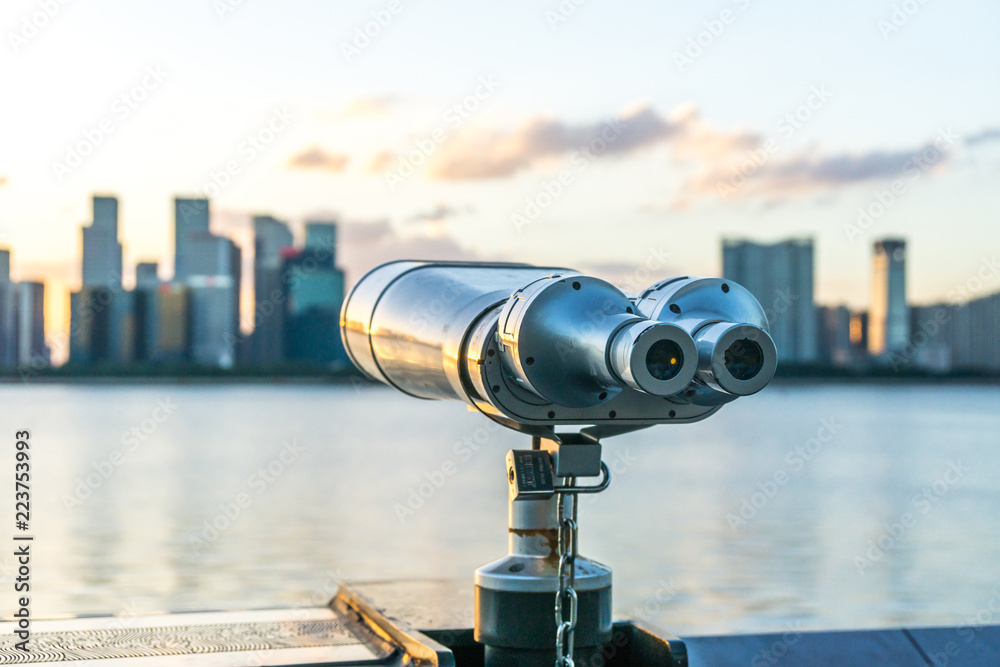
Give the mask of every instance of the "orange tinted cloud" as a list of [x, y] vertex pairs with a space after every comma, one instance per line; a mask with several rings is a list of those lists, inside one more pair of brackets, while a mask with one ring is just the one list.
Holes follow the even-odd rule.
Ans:
[[392, 166], [396, 159], [393, 153], [386, 151], [382, 151], [373, 156], [366, 165], [365, 170], [371, 173], [383, 173], [389, 170]]
[[320, 169], [335, 172], [340, 172], [344, 171], [349, 161], [349, 157], [345, 155], [330, 153], [317, 146], [313, 146], [306, 149], [302, 152], [292, 157], [288, 162], [289, 166], [306, 169]]
[[509, 176], [523, 169], [527, 169], [547, 159], [556, 158], [575, 151], [589, 151], [605, 154], [624, 154], [664, 141], [677, 133], [685, 121], [675, 122], [660, 116], [647, 105], [607, 121], [576, 125], [568, 124], [549, 118], [530, 119], [512, 131], [505, 131], [471, 127], [463, 130], [442, 144], [440, 151], [430, 163], [427, 174], [430, 178], [440, 180], [483, 179]]

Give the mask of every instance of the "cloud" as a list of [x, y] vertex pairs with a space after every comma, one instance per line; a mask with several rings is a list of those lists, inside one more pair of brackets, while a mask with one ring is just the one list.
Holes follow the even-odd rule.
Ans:
[[307, 169], [321, 169], [337, 173], [344, 171], [349, 160], [349, 156], [327, 152], [318, 146], [313, 146], [294, 156], [289, 160], [288, 165], [292, 167]]
[[[829, 153], [814, 148], [806, 150], [784, 145], [788, 138], [768, 137], [752, 128], [718, 128], [702, 118], [694, 104], [686, 103], [665, 114], [647, 105], [637, 105], [608, 120], [577, 123], [541, 116], [529, 118], [512, 129], [498, 129], [469, 123], [437, 145], [423, 172], [428, 179], [443, 181], [499, 179], [561, 161], [574, 152], [590, 151], [596, 155], [628, 155], [656, 146], [668, 146], [666, 169], [677, 168], [685, 181], [668, 206], [672, 212], [692, 207], [703, 197], [716, 197], [727, 188], [734, 199], [762, 196], [771, 202], [813, 193], [824, 194], [845, 186], [902, 177], [924, 151], [937, 151], [931, 142], [909, 149], [889, 150], [873, 149], [850, 153]], [[293, 159], [294, 166], [343, 170], [349, 158], [327, 154], [315, 146]], [[387, 149], [371, 156], [364, 168], [368, 173], [383, 173], [393, 168], [398, 157]], [[1000, 140], [1000, 127], [989, 127], [963, 140], [968, 146]], [[351, 106], [357, 111], [373, 111], [394, 103], [390, 99], [356, 100]], [[925, 170], [935, 170], [950, 164], [951, 150], [944, 149]]]
[[536, 118], [526, 122], [513, 131], [501, 131], [478, 128], [467, 128], [447, 141], [429, 165], [427, 173], [430, 178], [440, 180], [483, 179], [505, 177], [549, 159], [557, 158], [573, 151], [589, 149], [601, 154], [622, 154], [638, 150], [665, 140], [678, 132], [687, 119], [673, 121], [661, 116], [648, 106], [643, 106], [606, 121], [579, 125], [573, 125], [549, 118]]
[[343, 106], [335, 109], [323, 108], [317, 110], [313, 113], [313, 117], [322, 121], [337, 121], [361, 119], [388, 115], [400, 101], [398, 97], [389, 95], [382, 96], [362, 97], [352, 99]]
[[922, 172], [939, 168], [948, 163], [949, 152], [939, 150], [933, 142], [912, 149], [823, 155], [816, 152], [800, 153], [783, 159], [758, 150], [756, 159], [751, 153], [755, 146], [719, 158], [690, 179], [685, 190], [685, 196], [714, 194], [727, 198], [765, 196], [778, 200], [791, 196], [827, 191], [860, 183], [893, 179], [917, 170]]
[[970, 146], [974, 146], [1000, 140], [1000, 127], [994, 127], [992, 128], [986, 128], [973, 135], [966, 137], [965, 143]]
[[335, 114], [338, 118], [345, 119], [368, 117], [385, 115], [389, 113], [398, 100], [395, 96], [381, 96], [362, 98], [356, 98], [352, 100]]
[[416, 214], [406, 219], [406, 222], [411, 223], [429, 222], [443, 220], [459, 213], [457, 209], [452, 208], [443, 204], [439, 203], [430, 211]]
[[388, 151], [382, 151], [372, 157], [365, 166], [365, 170], [371, 173], [383, 173], [389, 170], [392, 166], [396, 159], [395, 155]]

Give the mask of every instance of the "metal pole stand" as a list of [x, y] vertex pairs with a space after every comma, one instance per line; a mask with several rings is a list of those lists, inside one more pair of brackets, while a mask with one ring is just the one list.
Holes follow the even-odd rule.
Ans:
[[[610, 483], [610, 471], [601, 461], [600, 441], [583, 434], [560, 434], [557, 439], [534, 438], [535, 450], [511, 450], [506, 457], [509, 486], [509, 555], [475, 570], [475, 640], [485, 645], [486, 667], [551, 667], [555, 665], [591, 665], [612, 636], [612, 573], [608, 567], [577, 555], [577, 494], [602, 492]], [[576, 478], [601, 475], [602, 481], [595, 486], [576, 486]]]

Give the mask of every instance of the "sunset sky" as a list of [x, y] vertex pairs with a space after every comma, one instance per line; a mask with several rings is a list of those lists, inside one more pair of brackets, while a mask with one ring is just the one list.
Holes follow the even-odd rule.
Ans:
[[[266, 212], [291, 222], [297, 234], [308, 217], [334, 218], [342, 223], [341, 263], [352, 277], [379, 261], [406, 256], [497, 259], [568, 265], [628, 282], [636, 266], [653, 265], [655, 276], [719, 273], [722, 236], [774, 240], [793, 235], [816, 238], [818, 302], [866, 306], [872, 240], [894, 234], [908, 238], [911, 301], [944, 299], [1000, 251], [1000, 44], [995, 37], [1000, 5], [984, 1], [812, 3], [746, 0], [698, 3], [589, 0], [491, 3], [421, 0], [358, 2], [207, 0], [139, 3], [122, 0], [10, 0], [0, 10], [0, 84], [5, 93], [0, 128], [0, 247], [12, 248], [15, 278], [47, 281], [50, 331], [66, 329], [68, 290], [79, 284], [80, 225], [89, 224], [92, 193], [118, 195], [127, 278], [138, 260], [160, 260], [162, 278], [171, 276], [173, 196], [211, 193], [214, 230], [237, 239], [250, 262], [249, 216]], [[1000, 290], [1000, 275], [991, 274], [983, 293]], [[859, 225], [859, 207], [874, 214]]]

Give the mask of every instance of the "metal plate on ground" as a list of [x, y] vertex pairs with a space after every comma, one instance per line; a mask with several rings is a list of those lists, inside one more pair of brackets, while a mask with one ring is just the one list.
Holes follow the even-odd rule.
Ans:
[[339, 615], [327, 608], [298, 609], [170, 614], [153, 616], [94, 617], [32, 622], [28, 653], [17, 649], [16, 622], [0, 622], [0, 664], [49, 664], [69, 662], [82, 666], [121, 667], [128, 664], [146, 667], [213, 667], [234, 666], [383, 665], [392, 653], [364, 643], [352, 633]]

